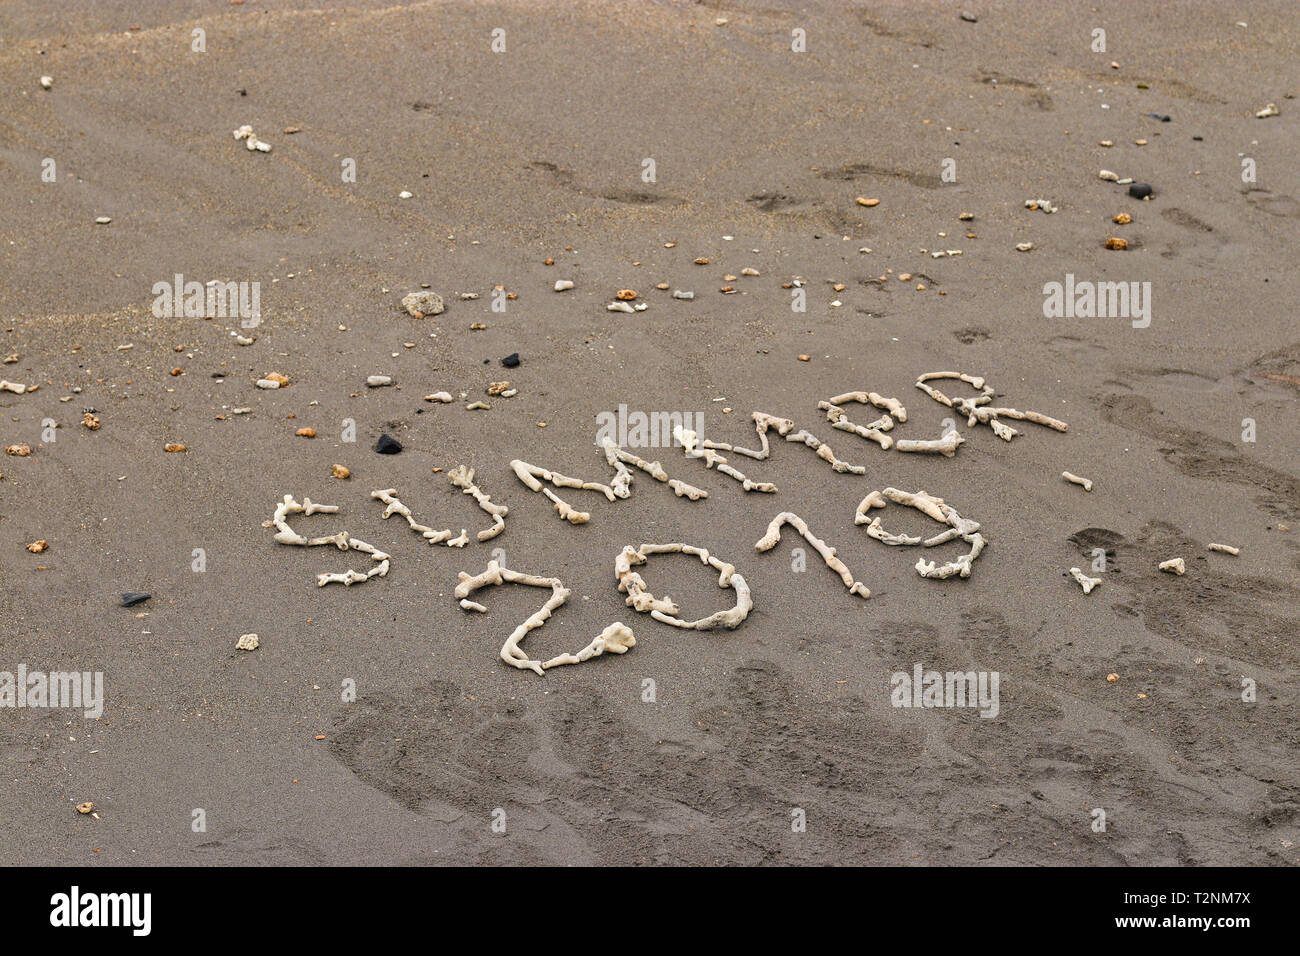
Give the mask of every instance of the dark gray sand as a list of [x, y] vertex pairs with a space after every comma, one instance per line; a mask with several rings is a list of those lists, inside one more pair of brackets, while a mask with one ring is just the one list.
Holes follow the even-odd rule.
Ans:
[[[950, 4], [424, 3], [26, 2], [0, 1], [0, 354], [0, 377], [40, 389], [0, 395], [0, 444], [30, 444], [31, 457], [0, 457], [0, 669], [102, 671], [104, 713], [0, 707], [0, 864], [538, 863], [1283, 864], [1299, 859], [1300, 467], [1295, 413], [1300, 375], [1297, 281], [1299, 28], [1290, 3], [992, 3]], [[780, 492], [754, 495], [672, 447], [639, 450], [711, 495], [692, 504], [639, 473], [627, 501], [563, 491], [592, 520], [570, 527], [508, 470], [513, 457], [594, 481], [612, 476], [592, 440], [599, 412], [703, 412], [706, 437], [753, 446], [752, 409], [795, 419], [867, 474], [836, 474], [808, 448], [775, 440], [770, 462], [731, 461]], [[945, 368], [987, 376], [999, 403], [1067, 420], [1068, 434], [1026, 424], [1010, 444], [959, 421], [966, 442], [953, 459], [887, 451], [830, 427], [815, 402], [858, 388], [900, 398], [911, 413], [893, 438], [937, 438], [950, 411], [912, 387], [918, 374]], [[749, 579], [756, 609], [736, 631], [676, 631], [624, 606], [612, 565], [623, 545], [679, 540], [709, 548]], [[917, 549], [884, 547], [852, 522], [866, 492], [890, 486], [944, 496], [990, 540], [969, 580], [925, 581], [912, 569]], [[500, 643], [546, 596], [517, 586], [479, 592], [488, 615], [464, 613], [451, 597], [458, 571], [481, 572], [498, 546], [512, 569], [561, 577], [574, 595], [523, 647], [541, 659], [579, 648], [613, 620], [633, 626], [634, 649], [538, 676], [499, 661]], [[339, 515], [296, 519], [309, 535], [346, 529], [393, 555], [387, 578], [317, 589], [315, 573], [371, 566], [363, 554], [279, 546], [263, 525], [284, 493], [341, 506]], [[155, 318], [153, 285], [175, 276], [260, 283], [262, 322], [242, 348], [237, 318]], [[1000, 712], [892, 707], [890, 675], [915, 666], [1000, 674]], [[425, 524], [477, 532], [490, 521], [446, 479], [459, 462], [510, 512], [502, 536], [458, 550], [428, 545], [368, 495], [392, 486]], [[1044, 317], [1044, 284], [1075, 280], [1150, 283], [1151, 320]], [[733, 595], [692, 557], [652, 557], [644, 577], [697, 618], [730, 605]], [[853, 597], [793, 532], [764, 555], [753, 544], [780, 510], [802, 515], [873, 592]], [[445, 314], [414, 320], [397, 303], [425, 282], [448, 301]], [[1091, 566], [1094, 547], [1109, 551], [1102, 586], [1087, 597], [1065, 572]], [[933, 534], [932, 521], [892, 505], [881, 520], [892, 531]], [[1154, 200], [1134, 201], [1100, 169], [1154, 185]], [[624, 287], [650, 304], [643, 314], [605, 311]], [[247, 122], [274, 150], [250, 153], [230, 133]], [[400, 456], [373, 453], [381, 431], [406, 444]], [[793, 278], [805, 281], [807, 312], [791, 311]], [[254, 387], [272, 370], [292, 380], [279, 392]], [[468, 399], [436, 406], [421, 397], [444, 389]], [[122, 591], [151, 592], [145, 605], [118, 607]], [[502, 379], [520, 390], [509, 400], [483, 394]], [[1095, 481], [1091, 494], [1059, 477], [1066, 469]], [[1174, 555], [1188, 564], [1181, 578], [1156, 569]], [[393, 375], [396, 387], [365, 389], [370, 374]], [[1206, 551], [1211, 540], [1241, 547], [1238, 557]], [[518, 296], [493, 312], [494, 285]]]

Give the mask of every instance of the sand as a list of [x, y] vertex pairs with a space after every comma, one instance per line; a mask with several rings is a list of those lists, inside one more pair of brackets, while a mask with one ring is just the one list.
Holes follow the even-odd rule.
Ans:
[[[103, 672], [104, 713], [0, 708], [0, 864], [1295, 864], [1300, 798], [1295, 690], [1300, 673], [1297, 237], [1297, 21], [1284, 3], [1184, 4], [1157, 16], [1133, 4], [971, 4], [972, 24], [952, 4], [598, 3], [83, 3], [55, 6], [0, 2], [5, 109], [0, 131], [0, 353], [20, 355], [0, 376], [39, 390], [0, 394], [0, 444], [30, 443], [30, 458], [0, 457], [0, 667]], [[775, 438], [770, 461], [731, 460], [779, 493], [751, 494], [672, 447], [635, 449], [710, 495], [691, 503], [639, 472], [627, 501], [563, 490], [592, 520], [572, 527], [509, 472], [511, 458], [608, 483], [595, 416], [627, 409], [702, 415], [704, 436], [754, 448], [751, 410], [793, 418], [866, 474], [837, 474], [808, 448]], [[952, 458], [887, 451], [827, 424], [816, 402], [855, 389], [899, 397], [910, 413], [893, 438], [937, 439], [950, 412], [912, 386], [918, 374], [946, 368], [986, 376], [1002, 404], [1064, 419], [1065, 435], [1026, 423], [1012, 443], [958, 422], [966, 441]], [[734, 563], [753, 589], [754, 611], [736, 631], [681, 632], [624, 607], [612, 566], [623, 545], [682, 540]], [[968, 580], [921, 580], [913, 548], [887, 548], [852, 523], [860, 498], [886, 486], [941, 495], [990, 540]], [[582, 647], [614, 620], [634, 628], [635, 647], [538, 676], [499, 661], [501, 641], [545, 599], [532, 587], [480, 591], [486, 616], [456, 607], [457, 572], [480, 573], [498, 548], [512, 569], [561, 579], [573, 596], [521, 645], [541, 660]], [[318, 590], [314, 574], [369, 566], [365, 554], [278, 546], [262, 524], [287, 492], [342, 509], [293, 523], [313, 535], [345, 529], [393, 556], [387, 577]], [[153, 285], [175, 276], [260, 283], [262, 323], [152, 315]], [[925, 668], [999, 673], [1000, 712], [892, 707], [891, 674]], [[1067, 280], [1151, 282], [1151, 320], [1044, 317], [1044, 285]], [[641, 572], [693, 620], [730, 606], [734, 595], [692, 556], [660, 555]], [[779, 511], [799, 513], [872, 592], [862, 601], [807, 548], [807, 570], [795, 571], [796, 534], [762, 555], [753, 546]], [[425, 525], [470, 530], [465, 549], [428, 545], [369, 496], [392, 487]], [[509, 514], [501, 536], [478, 543], [490, 520], [446, 478], [461, 463]], [[445, 313], [415, 320], [398, 303], [425, 282], [447, 302]], [[934, 521], [892, 505], [881, 520], [892, 533], [935, 534]], [[1150, 202], [1096, 177], [1103, 167], [1155, 186]], [[605, 310], [623, 288], [650, 306], [632, 316]], [[255, 154], [231, 134], [246, 123], [274, 149]], [[1104, 582], [1087, 597], [1067, 573], [1073, 565]], [[793, 279], [805, 281], [807, 313], [790, 311]], [[381, 432], [405, 444], [401, 455], [374, 454]], [[920, 556], [944, 562], [966, 549], [956, 541]], [[119, 608], [122, 591], [151, 592], [143, 606]], [[289, 376], [287, 389], [256, 388], [269, 371]], [[1093, 480], [1091, 494], [1059, 478], [1064, 469]], [[1156, 569], [1175, 555], [1188, 564], [1181, 578]], [[1242, 182], [1242, 154], [1257, 161], [1257, 182]], [[1089, 50], [1093, 27], [1107, 30], [1107, 52]], [[516, 397], [487, 396], [489, 383], [510, 381]], [[518, 296], [493, 312], [494, 286]]]

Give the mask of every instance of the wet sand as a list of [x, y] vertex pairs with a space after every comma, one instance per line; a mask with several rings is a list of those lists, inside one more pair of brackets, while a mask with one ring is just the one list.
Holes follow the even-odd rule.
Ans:
[[[581, 4], [83, 3], [54, 7], [2, 0], [0, 66], [0, 354], [0, 378], [41, 387], [0, 397], [0, 444], [29, 443], [31, 457], [0, 457], [0, 669], [102, 671], [105, 714], [0, 707], [0, 864], [1293, 864], [1297, 861], [1300, 499], [1297, 237], [1297, 25], [1286, 4], [1183, 4], [1156, 14], [1135, 4], [972, 4], [973, 24], [947, 4]], [[592, 481], [612, 477], [592, 439], [600, 412], [702, 412], [705, 437], [754, 447], [753, 409], [794, 419], [867, 473], [836, 474], [808, 448], [774, 439], [770, 461], [731, 460], [779, 493], [751, 494], [672, 447], [637, 450], [711, 496], [689, 503], [639, 472], [626, 501], [562, 489], [592, 520], [570, 527], [509, 471], [513, 457]], [[910, 413], [893, 438], [937, 438], [951, 412], [913, 387], [917, 375], [942, 368], [986, 376], [1002, 404], [1067, 420], [1067, 434], [1027, 424], [1010, 444], [976, 426], [955, 457], [898, 454], [831, 428], [816, 401], [861, 388], [900, 398]], [[747, 577], [756, 608], [736, 631], [676, 631], [624, 606], [612, 565], [623, 545], [678, 540], [706, 547]], [[852, 523], [860, 498], [884, 486], [930, 491], [980, 523], [990, 543], [968, 580], [920, 579], [914, 549], [885, 547]], [[538, 677], [499, 661], [500, 643], [545, 597], [530, 587], [480, 591], [485, 616], [455, 606], [456, 572], [481, 572], [497, 547], [513, 569], [562, 578], [573, 597], [522, 645], [540, 659], [581, 647], [613, 620], [634, 628], [635, 648]], [[317, 589], [316, 572], [369, 567], [362, 554], [278, 546], [264, 523], [285, 493], [340, 506], [340, 514], [295, 520], [310, 535], [345, 529], [393, 555], [387, 578]], [[245, 348], [238, 319], [155, 318], [152, 287], [175, 276], [260, 283], [262, 320]], [[1000, 713], [891, 707], [890, 676], [925, 668], [999, 672]], [[1043, 286], [1067, 278], [1151, 283], [1151, 321], [1043, 317]], [[510, 513], [499, 538], [457, 549], [428, 545], [369, 497], [391, 487], [425, 524], [477, 532], [490, 522], [446, 477], [462, 462]], [[733, 599], [694, 558], [652, 557], [645, 580], [701, 618]], [[873, 592], [859, 600], [789, 530], [771, 553], [753, 547], [778, 511], [798, 512]], [[398, 303], [426, 282], [448, 302], [444, 314], [414, 320]], [[892, 532], [933, 534], [933, 522], [892, 505], [881, 519]], [[1066, 574], [1108, 552], [1103, 584], [1088, 597]], [[1145, 203], [1096, 175], [1103, 167], [1155, 186]], [[634, 316], [605, 310], [625, 287], [650, 305]], [[230, 132], [248, 122], [274, 150], [251, 153]], [[396, 457], [372, 451], [381, 432], [406, 445]], [[794, 278], [805, 282], [807, 312], [790, 310]], [[292, 384], [264, 392], [254, 382], [274, 370]], [[151, 592], [144, 606], [119, 608], [122, 591]], [[483, 393], [501, 379], [520, 389], [510, 400]], [[437, 406], [421, 397], [444, 389], [467, 399]], [[1059, 478], [1066, 469], [1096, 482], [1090, 493]], [[1156, 569], [1173, 555], [1188, 563], [1181, 578]], [[1089, 50], [1093, 27], [1107, 30], [1107, 52]], [[1205, 550], [1211, 540], [1241, 547], [1237, 558]], [[370, 374], [393, 375], [395, 387], [366, 389]], [[493, 312], [494, 286], [518, 296]], [[949, 561], [959, 542], [922, 555]]]

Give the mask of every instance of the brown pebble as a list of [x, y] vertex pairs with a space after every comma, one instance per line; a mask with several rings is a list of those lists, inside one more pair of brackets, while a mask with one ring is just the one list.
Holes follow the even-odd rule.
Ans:
[[709, 259], [706, 257], [699, 257], [694, 260], [694, 263], [698, 265], [706, 265], [709, 263]]
[[334, 478], [339, 479], [350, 479], [351, 473], [347, 467], [340, 464], [333, 464], [331, 467], [331, 471]]
[[282, 387], [287, 387], [289, 384], [289, 378], [278, 372], [271, 372], [262, 377], [268, 380], [277, 382]]
[[30, 446], [24, 444], [6, 445], [5, 450], [8, 455], [19, 457], [25, 457], [30, 456], [31, 452]]
[[316, 437], [316, 430], [310, 427], [305, 427], [296, 430], [295, 435], [299, 437], [312, 438]]
[[184, 452], [187, 450], [185, 445], [180, 443], [168, 443], [164, 445], [164, 451], [170, 453], [175, 453]]
[[1117, 213], [1113, 218], [1113, 222], [1123, 225], [1131, 223], [1132, 219], [1131, 215], [1125, 212]]
[[42, 538], [41, 540], [37, 540], [27, 545], [26, 548], [29, 552], [36, 553], [42, 553], [48, 549], [48, 542]]
[[94, 809], [94, 803], [87, 801], [76, 805], [76, 810], [82, 814], [90, 814]]
[[1107, 249], [1116, 250], [1126, 250], [1128, 247], [1128, 243], [1126, 239], [1113, 237], [1107, 240], [1105, 244]]
[[84, 414], [82, 422], [83, 426], [92, 431], [97, 430], [101, 427], [100, 420], [93, 414], [88, 412]]
[[554, 259], [549, 258], [544, 261], [544, 265], [549, 266], [554, 266]]
[[797, 357], [799, 361], [806, 362], [810, 361], [810, 356], [806, 354], [801, 354]]
[[842, 283], [835, 283], [832, 287], [835, 292], [840, 292], [845, 290], [846, 286]]
[[621, 289], [616, 294], [616, 299], [624, 301], [631, 301], [638, 298], [638, 294], [636, 291], [629, 289]]
[[656, 284], [656, 289], [662, 290], [666, 290], [670, 288], [669, 284], [665, 282], [661, 282]]
[[179, 376], [184, 374], [184, 370], [178, 367], [171, 369], [170, 374], [172, 376]]
[[873, 207], [879, 204], [880, 200], [878, 198], [874, 198], [857, 197], [856, 202], [860, 205], [866, 207]]

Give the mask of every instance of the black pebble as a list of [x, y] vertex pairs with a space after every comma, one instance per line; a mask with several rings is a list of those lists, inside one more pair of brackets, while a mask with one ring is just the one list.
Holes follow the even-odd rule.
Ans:
[[1145, 199], [1153, 195], [1153, 189], [1151, 184], [1134, 182], [1130, 185], [1128, 191], [1130, 196], [1137, 199]]
[[1195, 141], [1199, 142], [1203, 141], [1203, 137], [1201, 136], [1194, 136], [1191, 138]]
[[1167, 115], [1155, 113], [1148, 113], [1147, 115], [1153, 118], [1155, 118], [1163, 122], [1171, 122], [1171, 117]]
[[507, 368], [512, 368], [520, 366], [520, 361], [519, 353], [511, 353], [511, 354], [500, 360], [502, 365]]
[[402, 444], [398, 441], [385, 433], [381, 435], [375, 447], [376, 453], [390, 455], [400, 453], [403, 449]]
[[133, 607], [150, 599], [151, 595], [146, 593], [126, 592], [122, 594], [122, 607]]

